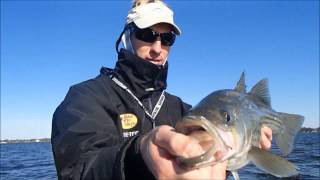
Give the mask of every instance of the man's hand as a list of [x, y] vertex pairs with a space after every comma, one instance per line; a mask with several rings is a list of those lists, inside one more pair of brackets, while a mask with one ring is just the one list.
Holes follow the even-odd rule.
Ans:
[[202, 154], [203, 150], [197, 141], [192, 138], [179, 133], [175, 132], [173, 128], [169, 126], [164, 125], [158, 127], [147, 134], [146, 136], [142, 138], [140, 148], [142, 156], [146, 164], [149, 169], [157, 179], [226, 179], [226, 174], [227, 162], [220, 163], [215, 165], [197, 169], [189, 171], [182, 169], [176, 162], [176, 155], [188, 157], [195, 156]]
[[[175, 132], [173, 128], [169, 126], [164, 125], [158, 127], [150, 132], [142, 138], [140, 146], [140, 150], [143, 158], [147, 166], [154, 176], [158, 179], [225, 179], [226, 175], [227, 161], [215, 165], [193, 170], [191, 171], [187, 171], [179, 166], [176, 161], [176, 156], [181, 156], [190, 157], [199, 155], [203, 153], [203, 150], [200, 144], [195, 139], [185, 135]], [[264, 149], [268, 150], [271, 146], [272, 134], [272, 130], [266, 126], [261, 127], [261, 136], [259, 142], [259, 146]]]
[[261, 134], [259, 143], [259, 147], [263, 149], [268, 150], [271, 148], [272, 136], [272, 132], [271, 128], [268, 127], [264, 125], [261, 128]]

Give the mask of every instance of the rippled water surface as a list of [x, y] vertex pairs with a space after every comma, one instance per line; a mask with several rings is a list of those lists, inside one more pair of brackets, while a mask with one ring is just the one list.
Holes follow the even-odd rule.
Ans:
[[[1, 152], [0, 171], [0, 179], [8, 180], [19, 179], [29, 180], [40, 179], [46, 180], [57, 179], [52, 155], [50, 143], [29, 143], [25, 144], [1, 144], [0, 147]], [[285, 179], [311, 179], [320, 180], [320, 133], [300, 133], [297, 137], [295, 147], [292, 153], [286, 158], [295, 163], [300, 169], [300, 176]], [[278, 179], [265, 173], [258, 169], [253, 165], [250, 164], [239, 171], [240, 179], [257, 179], [261, 180], [272, 179]], [[280, 153], [274, 144], [272, 151], [276, 153]], [[227, 179], [234, 179], [230, 175]]]
[[[296, 136], [294, 151], [285, 158], [287, 159], [295, 164], [299, 169], [300, 175], [295, 177], [287, 178], [283, 179], [303, 179], [320, 180], [320, 133], [299, 133], [297, 137]], [[280, 179], [273, 176], [269, 175], [255, 167], [254, 165], [250, 164], [240, 170], [239, 173], [240, 179], [260, 179], [258, 180]], [[277, 154], [281, 154], [278, 148], [273, 143], [271, 151]], [[227, 178], [229, 180], [233, 179], [231, 176]]]
[[49, 179], [57, 179], [53, 160], [51, 148], [51, 143], [22, 143], [20, 144], [1, 144], [1, 164], [0, 179], [10, 180], [17, 179]]

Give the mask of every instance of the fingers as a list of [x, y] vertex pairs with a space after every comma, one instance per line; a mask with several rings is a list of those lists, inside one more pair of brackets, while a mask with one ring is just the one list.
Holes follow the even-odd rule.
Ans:
[[216, 179], [226, 179], [226, 172], [228, 161], [224, 161], [224, 162], [219, 163], [213, 166], [212, 167], [212, 172], [211, 170], [212, 174], [211, 177], [214, 177]]
[[[179, 168], [176, 163], [176, 156], [183, 156], [187, 157], [194, 156], [198, 155], [201, 148], [200, 144], [195, 143], [196, 141], [182, 134], [175, 132], [173, 128], [169, 126], [164, 125], [158, 127], [150, 132], [141, 140], [140, 144], [142, 156], [147, 166], [154, 176], [158, 179], [164, 178], [165, 179], [177, 179], [178, 172], [185, 173], [185, 171]], [[200, 150], [196, 148], [200, 146]]]
[[262, 126], [261, 131], [260, 141], [259, 146], [260, 148], [265, 149], [267, 150], [271, 148], [272, 136], [272, 132], [271, 128], [270, 128], [266, 126]]
[[183, 156], [187, 157], [196, 156], [202, 154], [203, 150], [200, 145], [198, 141], [191, 137], [175, 132], [173, 128], [169, 126], [164, 125], [156, 128], [146, 135], [141, 141], [141, 152], [144, 160], [147, 166], [154, 176], [159, 179], [213, 179], [226, 179], [226, 174], [227, 162], [220, 163], [213, 166], [209, 166], [197, 169], [191, 170], [190, 171], [180, 168], [178, 164], [176, 164], [176, 156]]
[[263, 134], [260, 138], [260, 142], [259, 147], [263, 149], [266, 149], [267, 150], [271, 148], [271, 141], [269, 141], [269, 139], [264, 135]]
[[194, 139], [179, 133], [175, 132], [173, 128], [169, 126], [160, 126], [155, 134], [153, 138], [154, 144], [158, 145], [160, 147], [165, 149], [171, 154], [175, 156], [179, 156], [190, 157], [199, 155], [204, 152], [198, 142]]
[[262, 127], [262, 131], [267, 138], [268, 140], [272, 141], [272, 129], [267, 126], [263, 125]]

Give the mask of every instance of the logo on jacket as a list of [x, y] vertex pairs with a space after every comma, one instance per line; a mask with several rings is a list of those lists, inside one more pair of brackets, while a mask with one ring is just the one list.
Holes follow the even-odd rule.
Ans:
[[123, 130], [124, 129], [130, 129], [136, 126], [138, 121], [136, 116], [133, 114], [128, 113], [126, 114], [121, 114], [120, 117]]

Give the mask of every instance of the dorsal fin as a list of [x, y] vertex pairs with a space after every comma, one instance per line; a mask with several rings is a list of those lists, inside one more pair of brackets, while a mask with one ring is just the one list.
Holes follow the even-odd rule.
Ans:
[[271, 107], [271, 103], [269, 91], [268, 86], [268, 81], [267, 79], [263, 79], [261, 80], [255, 85], [254, 86], [250, 91], [250, 95], [251, 94], [261, 99], [262, 102], [266, 105], [270, 107]]
[[244, 71], [243, 71], [239, 80], [237, 83], [236, 88], [235, 86], [235, 91], [242, 93], [245, 93], [246, 91], [245, 79], [245, 75]]

